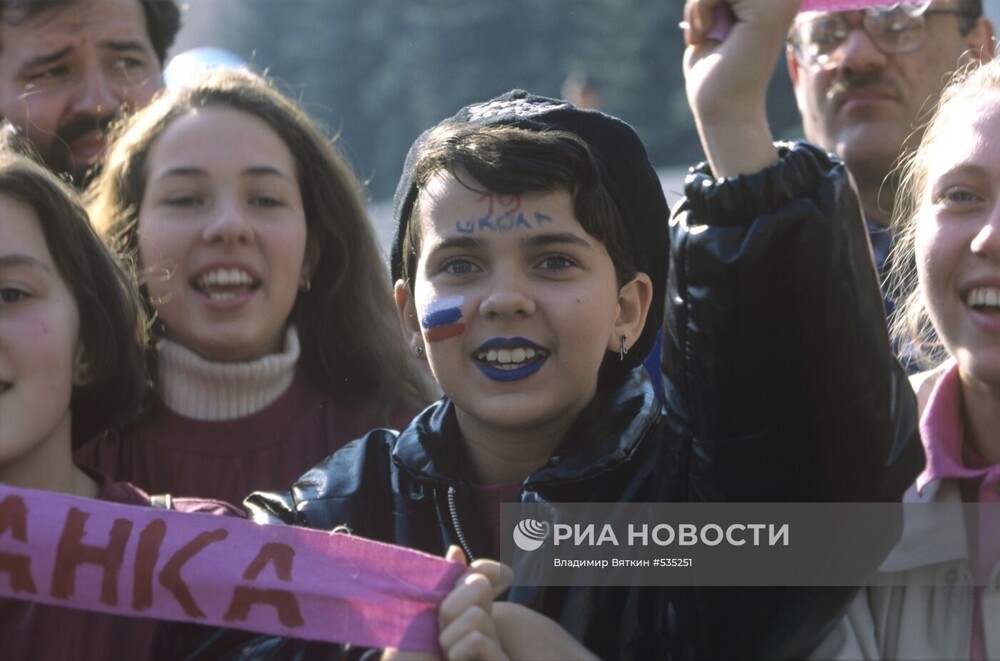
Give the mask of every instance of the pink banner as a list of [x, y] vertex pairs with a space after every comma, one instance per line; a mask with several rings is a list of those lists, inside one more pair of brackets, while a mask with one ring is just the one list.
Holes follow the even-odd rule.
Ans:
[[[895, 4], [886, 0], [804, 0], [799, 11], [844, 11], [865, 8], [880, 5], [884, 5]], [[899, 4], [915, 4], [925, 0], [904, 0]]]
[[292, 527], [259, 525], [247, 520], [116, 504], [64, 495], [0, 485], [0, 596], [123, 615], [192, 622], [284, 636], [373, 647], [390, 647], [432, 652], [437, 651], [437, 606], [464, 571], [461, 565], [418, 552], [346, 535]]

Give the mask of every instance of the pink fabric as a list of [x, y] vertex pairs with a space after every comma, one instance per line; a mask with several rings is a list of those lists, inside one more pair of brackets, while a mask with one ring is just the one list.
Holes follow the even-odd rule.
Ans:
[[924, 471], [917, 477], [916, 486], [920, 492], [931, 482], [943, 479], [975, 480], [981, 482], [977, 502], [1000, 502], [996, 487], [1000, 479], [1000, 465], [989, 465], [970, 448], [965, 446], [962, 420], [960, 380], [957, 364], [952, 364], [939, 378], [928, 400], [920, 421], [920, 431], [927, 461]]
[[233, 517], [220, 517], [125, 505], [0, 485], [0, 597], [123, 615], [190, 622], [321, 641], [350, 643], [366, 647], [393, 647], [437, 653], [437, 607], [464, 569], [460, 565], [418, 552], [340, 534], [282, 526], [266, 526]]
[[[980, 503], [1000, 503], [1000, 465], [991, 465], [964, 443], [962, 416], [961, 384], [957, 364], [953, 363], [936, 382], [920, 421], [920, 430], [928, 465], [915, 482], [920, 492], [930, 483], [944, 479], [959, 480], [973, 488], [971, 494], [969, 489], [964, 489], [965, 499]], [[973, 660], [986, 658], [983, 620], [981, 607], [982, 583], [989, 575], [991, 570], [1000, 560], [1000, 527], [989, 515], [996, 512], [996, 508], [979, 508], [979, 519], [970, 536], [976, 579], [973, 618], [973, 627], [969, 658]]]
[[[800, 8], [800, 12], [809, 11], [844, 11], [865, 8], [880, 5], [891, 4], [886, 0], [804, 0]], [[904, 3], [913, 3], [918, 2], [921, 0], [903, 0]]]
[[[152, 619], [117, 616], [102, 612], [88, 611], [20, 600], [0, 598], [0, 657], [5, 661], [34, 661], [40, 659], [58, 659], [62, 661], [91, 661], [95, 659], [147, 659], [160, 657], [159, 651], [154, 649], [154, 642], [162, 623]], [[97, 473], [91, 473], [91, 477], [99, 483], [99, 500], [135, 506], [148, 506], [149, 497], [131, 484], [116, 483]], [[230, 514], [232, 510], [218, 509], [210, 502], [213, 513]], [[0, 540], [4, 535], [4, 524], [0, 524]], [[0, 585], [6, 579], [0, 569]]]

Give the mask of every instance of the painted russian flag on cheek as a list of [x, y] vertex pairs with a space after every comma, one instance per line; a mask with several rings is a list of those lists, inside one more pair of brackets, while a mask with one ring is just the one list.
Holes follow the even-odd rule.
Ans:
[[421, 318], [421, 325], [424, 330], [424, 339], [429, 342], [435, 342], [458, 336], [465, 331], [465, 324], [461, 322], [464, 297], [460, 296], [452, 296], [432, 300], [425, 310]]

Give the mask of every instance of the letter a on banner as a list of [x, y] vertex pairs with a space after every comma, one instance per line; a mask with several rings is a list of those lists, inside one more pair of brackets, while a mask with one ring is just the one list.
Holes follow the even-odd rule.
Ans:
[[437, 653], [437, 608], [464, 570], [461, 565], [418, 552], [345, 535], [285, 526], [260, 525], [240, 518], [214, 516], [119, 504], [0, 485], [0, 597], [121, 615], [191, 622], [295, 638]]

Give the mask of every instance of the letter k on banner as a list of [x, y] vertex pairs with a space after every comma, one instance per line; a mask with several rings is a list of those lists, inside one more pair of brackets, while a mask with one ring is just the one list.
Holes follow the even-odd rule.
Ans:
[[246, 520], [111, 503], [46, 492], [0, 485], [0, 596], [113, 614], [190, 622], [312, 640], [347, 643], [365, 647], [394, 647], [416, 651], [437, 652], [437, 608], [464, 570], [461, 565], [418, 552], [346, 535], [286, 526], [260, 525]]

